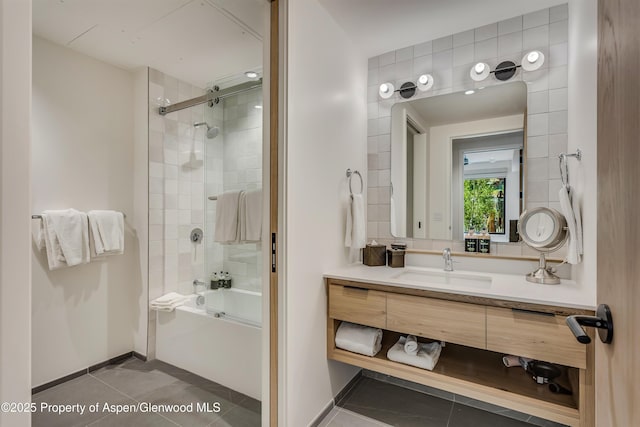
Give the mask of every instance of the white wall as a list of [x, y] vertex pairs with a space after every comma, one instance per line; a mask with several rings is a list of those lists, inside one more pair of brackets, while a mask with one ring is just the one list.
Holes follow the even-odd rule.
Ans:
[[[30, 280], [30, 177], [29, 173], [31, 86], [31, 1], [0, 0], [0, 94], [2, 104], [0, 108], [0, 331], [0, 402], [31, 402], [31, 370], [30, 355], [31, 351]], [[30, 413], [6, 413], [2, 411], [0, 415], [0, 426], [30, 427]]]
[[587, 291], [593, 293], [595, 302], [597, 262], [597, 176], [595, 172], [597, 168], [597, 0], [571, 0], [569, 4], [569, 65], [568, 69], [569, 79], [568, 104], [569, 108], [568, 121], [568, 152], [573, 152], [579, 147], [584, 154], [581, 162], [569, 158], [569, 167], [570, 181], [575, 190], [575, 195], [581, 201], [584, 236], [584, 255], [582, 263], [572, 268], [572, 275]]
[[[133, 74], [38, 38], [33, 39], [33, 94], [32, 207], [34, 212], [71, 207], [85, 211], [93, 209], [114, 209], [126, 213], [125, 254], [85, 265], [49, 272], [44, 253], [32, 249], [33, 386], [36, 386], [132, 350], [138, 322], [138, 301], [143, 293], [137, 237], [130, 224], [133, 216], [134, 149], [133, 108]], [[34, 219], [32, 227], [39, 226]]]
[[348, 264], [348, 251], [343, 247], [348, 184], [345, 174], [347, 168], [360, 170], [366, 181], [366, 85], [367, 61], [317, 0], [296, 0], [288, 3], [287, 39], [288, 73], [287, 100], [286, 223], [285, 319], [285, 382], [286, 392], [281, 425], [294, 426], [308, 425], [330, 402], [336, 393], [341, 390], [356, 372], [357, 368], [326, 360], [326, 293], [322, 275], [326, 270]]

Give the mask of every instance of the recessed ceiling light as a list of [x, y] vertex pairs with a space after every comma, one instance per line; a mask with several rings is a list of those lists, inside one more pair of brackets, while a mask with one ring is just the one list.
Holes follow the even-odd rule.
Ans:
[[471, 95], [475, 93], [475, 90], [470, 89], [470, 90], [465, 91], [464, 94], [467, 95]]
[[253, 71], [246, 71], [245, 74], [246, 77], [252, 79], [256, 78], [258, 76], [257, 72]]

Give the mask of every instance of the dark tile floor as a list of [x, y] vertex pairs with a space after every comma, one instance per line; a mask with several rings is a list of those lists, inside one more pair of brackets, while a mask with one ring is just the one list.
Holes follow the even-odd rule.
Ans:
[[453, 401], [430, 395], [396, 385], [362, 376], [345, 397], [321, 423], [319, 427], [380, 427], [384, 426], [415, 427], [528, 427], [534, 425], [546, 425], [542, 423], [532, 424], [528, 422], [506, 417], [499, 414], [486, 411]]
[[[261, 405], [259, 401], [171, 365], [158, 361], [143, 362], [133, 357], [120, 364], [108, 366], [33, 395], [33, 400], [39, 410], [44, 403], [51, 405], [79, 404], [86, 405], [83, 415], [73, 407], [66, 414], [38, 411], [33, 414], [32, 423], [33, 427], [112, 426], [140, 426], [229, 427], [259, 427], [261, 423]], [[124, 405], [132, 407], [140, 403], [144, 405], [187, 405], [177, 410], [156, 408], [155, 413], [143, 407], [136, 412], [117, 414], [104, 409], [104, 403], [111, 405]], [[209, 403], [209, 412], [197, 407], [198, 402], [202, 405]], [[98, 411], [90, 411], [90, 405], [99, 403]], [[217, 402], [220, 410], [215, 411]]]

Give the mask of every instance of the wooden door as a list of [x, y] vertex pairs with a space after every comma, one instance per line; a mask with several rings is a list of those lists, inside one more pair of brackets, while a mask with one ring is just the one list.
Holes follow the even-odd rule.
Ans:
[[269, 195], [269, 227], [272, 259], [269, 280], [269, 382], [269, 427], [278, 427], [278, 410], [279, 404], [278, 397], [279, 355], [278, 350], [279, 344], [278, 331], [279, 327], [278, 316], [279, 307], [278, 280], [277, 266], [280, 265], [277, 252], [279, 219], [278, 215], [279, 185], [278, 176], [279, 166], [278, 162], [279, 156], [279, 81], [280, 73], [279, 38], [280, 12], [278, 0], [270, 0], [269, 70], [270, 75], [269, 86], [269, 162], [270, 166]]
[[597, 301], [610, 305], [615, 329], [612, 345], [605, 345], [596, 339], [596, 427], [617, 427], [640, 426], [640, 313], [640, 204], [640, 0], [600, 0], [598, 8], [598, 169], [598, 230]]

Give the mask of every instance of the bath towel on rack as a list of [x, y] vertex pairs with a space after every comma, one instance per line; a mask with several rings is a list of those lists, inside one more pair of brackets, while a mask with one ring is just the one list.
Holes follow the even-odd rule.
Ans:
[[40, 224], [42, 228], [40, 233], [44, 240], [44, 246], [46, 250], [49, 269], [52, 270], [88, 263], [90, 259], [88, 228], [88, 219], [85, 213], [72, 209], [65, 210], [48, 210], [43, 212]]
[[96, 257], [124, 254], [124, 217], [121, 212], [109, 210], [93, 210], [88, 212], [89, 221], [94, 253]]
[[242, 191], [238, 190], [234, 190], [225, 192], [218, 196], [216, 209], [215, 230], [214, 241], [221, 243], [231, 243], [239, 241], [239, 228], [238, 224], [239, 216], [239, 202]]
[[239, 220], [240, 234], [240, 240], [244, 242], [257, 242], [261, 240], [262, 224], [262, 191], [261, 189], [245, 191], [240, 197], [240, 216]]

